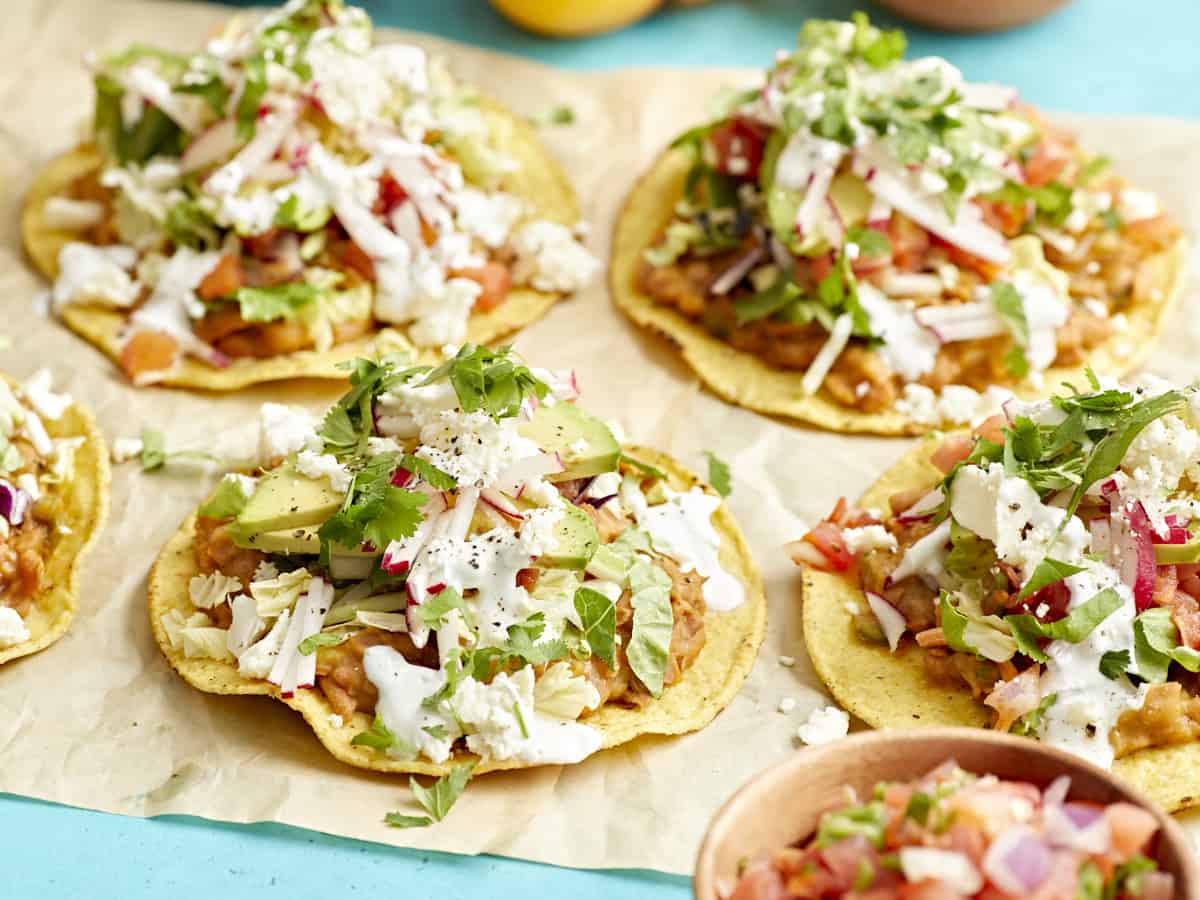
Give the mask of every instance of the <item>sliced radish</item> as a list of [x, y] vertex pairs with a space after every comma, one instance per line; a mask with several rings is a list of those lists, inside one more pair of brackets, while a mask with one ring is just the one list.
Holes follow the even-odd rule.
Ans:
[[1157, 565], [1155, 558], [1152, 527], [1142, 504], [1138, 500], [1126, 505], [1124, 512], [1127, 527], [1122, 530], [1121, 538], [1117, 544], [1121, 576], [1124, 583], [1130, 587], [1134, 596], [1136, 607], [1139, 612], [1149, 608], [1152, 603]]
[[853, 318], [848, 313], [840, 316], [835, 322], [829, 337], [818, 353], [802, 378], [801, 387], [803, 393], [810, 396], [816, 392], [848, 343], [853, 329]]
[[563, 472], [565, 468], [560, 455], [556, 452], [545, 452], [515, 462], [498, 475], [495, 487], [499, 490], [515, 497], [527, 483], [549, 475]]
[[466, 538], [477, 505], [480, 492], [476, 487], [465, 487], [458, 491], [455, 506], [446, 513], [447, 521], [442, 536], [450, 540], [461, 541]]
[[866, 595], [868, 603], [878, 622], [887, 640], [890, 650], [894, 652], [898, 646], [900, 639], [907, 629], [907, 623], [903, 615], [883, 597], [876, 593], [867, 591]]
[[943, 292], [943, 283], [938, 275], [926, 273], [914, 273], [900, 272], [892, 270], [885, 273], [878, 282], [882, 291], [890, 296], [897, 297], [929, 297], [940, 296]]
[[480, 500], [508, 518], [517, 521], [524, 520], [524, 516], [509, 497], [494, 488], [485, 488], [480, 491]]

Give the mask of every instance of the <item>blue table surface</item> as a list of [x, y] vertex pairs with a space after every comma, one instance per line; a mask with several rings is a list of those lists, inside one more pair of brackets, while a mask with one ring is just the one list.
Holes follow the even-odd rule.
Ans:
[[[269, 897], [390, 896], [455, 899], [488, 896], [572, 897], [576, 900], [681, 900], [689, 895], [688, 879], [638, 871], [582, 872], [489, 857], [472, 858], [390, 848], [274, 824], [241, 826], [176, 816], [141, 821], [0, 795], [0, 895], [7, 897], [118, 897], [126, 900], [220, 896], [228, 900]], [[1000, 35], [952, 36], [911, 29], [911, 52], [946, 56], [975, 80], [1016, 84], [1027, 99], [1050, 109], [1200, 117], [1200, 94], [1195, 85], [1194, 36], [1200, 28], [1200, 5], [1193, 0], [1159, 0], [1133, 7], [1125, 0], [1080, 0], [1038, 24]], [[575, 69], [664, 64], [764, 65], [776, 47], [790, 45], [801, 22], [811, 16], [843, 16], [858, 5], [868, 9], [876, 20], [895, 25], [897, 20], [867, 5], [834, 0], [727, 0], [694, 10], [667, 11], [617, 34], [558, 42], [528, 35], [509, 25], [480, 0], [364, 0], [378, 23], [425, 31]]]

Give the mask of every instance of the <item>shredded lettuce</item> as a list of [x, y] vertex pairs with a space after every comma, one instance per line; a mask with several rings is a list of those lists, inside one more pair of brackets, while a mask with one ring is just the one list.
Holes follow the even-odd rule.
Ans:
[[630, 586], [632, 591], [633, 625], [629, 646], [626, 653], [631, 669], [654, 698], [661, 696], [669, 655], [670, 640], [674, 622], [673, 612], [670, 601], [671, 580], [663, 570], [647, 560], [637, 559], [630, 571]]

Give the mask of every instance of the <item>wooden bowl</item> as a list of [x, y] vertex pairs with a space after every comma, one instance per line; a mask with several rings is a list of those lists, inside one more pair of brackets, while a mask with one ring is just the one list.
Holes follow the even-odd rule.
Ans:
[[1163, 870], [1175, 875], [1178, 900], [1200, 900], [1200, 868], [1187, 836], [1178, 824], [1146, 798], [1105, 771], [1077, 757], [1033, 740], [969, 727], [862, 732], [827, 745], [805, 749], [746, 783], [715, 815], [699, 851], [693, 884], [695, 900], [719, 900], [718, 887], [735, 883], [740, 862], [809, 837], [815, 830], [821, 813], [843, 801], [846, 784], [868, 797], [876, 782], [887, 780], [913, 780], [951, 758], [969, 772], [994, 774], [1003, 779], [1028, 781], [1044, 788], [1062, 773], [1071, 776], [1070, 798], [1105, 804], [1118, 801], [1134, 803], [1152, 812], [1160, 824], [1155, 857]]
[[1066, 4], [1070, 0], [878, 0], [882, 5], [919, 24], [939, 29], [968, 32], [1002, 30], [1024, 24], [1045, 16]]

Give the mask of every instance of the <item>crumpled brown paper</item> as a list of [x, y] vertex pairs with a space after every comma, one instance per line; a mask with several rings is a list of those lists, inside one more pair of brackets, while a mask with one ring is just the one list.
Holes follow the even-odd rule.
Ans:
[[[138, 816], [181, 813], [233, 821], [271, 820], [379, 842], [466, 853], [487, 852], [580, 867], [640, 867], [687, 873], [709, 816], [742, 781], [794, 750], [794, 730], [824, 698], [802, 648], [797, 576], [779, 547], [821, 517], [841, 494], [853, 497], [908, 446], [903, 440], [845, 437], [784, 424], [725, 404], [703, 391], [669, 348], [622, 319], [599, 282], [520, 335], [516, 346], [539, 365], [576, 369], [588, 409], [621, 422], [632, 440], [666, 450], [698, 469], [707, 449], [729, 462], [735, 481], [731, 500], [764, 574], [771, 608], [769, 633], [756, 667], [735, 702], [702, 733], [676, 739], [650, 738], [572, 766], [493, 775], [476, 780], [444, 823], [425, 830], [390, 830], [381, 819], [408, 799], [405, 781], [353, 770], [332, 760], [294, 713], [268, 699], [208, 696], [188, 688], [163, 662], [151, 637], [146, 614], [146, 573], [159, 549], [213, 483], [214, 473], [180, 468], [144, 476], [135, 464], [116, 467], [111, 520], [84, 573], [80, 615], [68, 636], [46, 652], [0, 669], [0, 791]], [[257, 406], [267, 399], [324, 406], [340, 392], [326, 384], [293, 384], [224, 396], [129, 387], [101, 354], [35, 310], [34, 297], [44, 286], [24, 262], [19, 246], [16, 212], [31, 175], [45, 159], [71, 146], [91, 111], [92, 87], [79, 61], [87, 50], [122, 47], [135, 39], [190, 50], [228, 12], [217, 7], [78, 0], [12, 0], [0, 35], [0, 180], [3, 184], [3, 232], [0, 241], [0, 330], [15, 342], [0, 367], [22, 377], [48, 363], [66, 389], [92, 408], [109, 438], [136, 435], [144, 425], [161, 428], [172, 446], [245, 452]], [[614, 216], [633, 179], [673, 135], [706, 116], [706, 99], [725, 84], [751, 84], [754, 72], [655, 68], [609, 73], [571, 73], [422, 36], [409, 37], [448, 56], [455, 70], [524, 115], [538, 116], [563, 103], [575, 111], [574, 125], [544, 128], [546, 142], [567, 164], [591, 226], [591, 248], [604, 257]], [[1200, 124], [1158, 119], [1063, 117], [1134, 180], [1159, 193], [1194, 235], [1200, 232]], [[1179, 381], [1200, 376], [1200, 329], [1191, 305], [1181, 306], [1152, 369]], [[787, 696], [797, 701], [790, 715], [776, 710]], [[797, 658], [793, 668], [779, 664], [781, 654]]]

